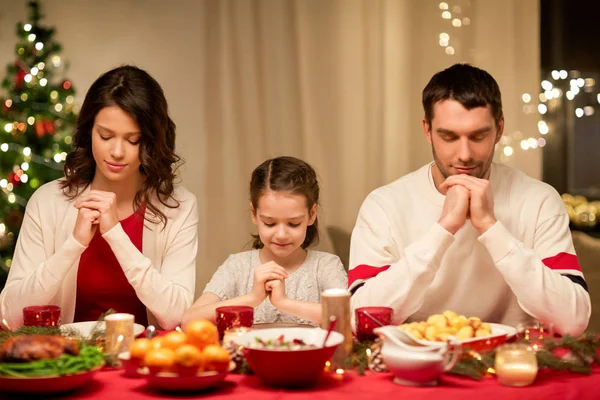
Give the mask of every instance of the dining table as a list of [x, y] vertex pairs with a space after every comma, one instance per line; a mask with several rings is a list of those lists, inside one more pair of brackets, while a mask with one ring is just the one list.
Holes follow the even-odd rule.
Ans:
[[[184, 393], [160, 391], [148, 385], [144, 377], [129, 378], [124, 375], [123, 370], [106, 368], [97, 372], [92, 380], [78, 390], [44, 398], [97, 400], [116, 399], [138, 400], [161, 399], [235, 399], [245, 400], [306, 399], [317, 400], [393, 398], [418, 399], [462, 399], [493, 400], [497, 399], [558, 400], [575, 400], [600, 399], [600, 367], [593, 366], [591, 374], [582, 374], [565, 371], [541, 370], [532, 385], [523, 387], [510, 387], [501, 385], [494, 376], [487, 376], [479, 381], [466, 377], [447, 374], [443, 376], [437, 386], [417, 387], [402, 386], [393, 382], [392, 373], [366, 371], [365, 375], [360, 375], [354, 370], [346, 371], [342, 374], [330, 372], [324, 374], [316, 386], [310, 388], [294, 389], [277, 388], [265, 386], [256, 376], [229, 373], [225, 380], [213, 388], [205, 391]], [[6, 393], [0, 393], [2, 399], [21, 399], [23, 395], [10, 395]]]

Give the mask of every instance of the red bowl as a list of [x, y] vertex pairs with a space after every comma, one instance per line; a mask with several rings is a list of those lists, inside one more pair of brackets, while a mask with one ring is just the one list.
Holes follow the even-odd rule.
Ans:
[[[9, 392], [23, 394], [40, 394], [45, 395], [72, 391], [86, 385], [103, 366], [99, 366], [94, 369], [69, 375], [46, 377], [29, 377], [25, 378], [0, 376], [0, 398], [3, 398], [2, 393]], [[19, 396], [18, 398], [29, 398], [31, 397], [23, 397]]]
[[[344, 341], [344, 336], [337, 332], [331, 332], [325, 347], [321, 347], [326, 334], [325, 330], [318, 328], [274, 328], [251, 331], [232, 340], [243, 348], [243, 353], [250, 366], [258, 378], [267, 385], [281, 387], [306, 387], [316, 384], [324, 370], [326, 362], [332, 357], [338, 345]], [[315, 344], [318, 348], [294, 350], [280, 350], [251, 348], [252, 344], [259, 338], [265, 341], [269, 339], [276, 339], [282, 335], [287, 342], [296, 339], [301, 339], [307, 344]]]
[[199, 373], [195, 375], [189, 375], [183, 376], [173, 373], [163, 373], [153, 374], [149, 372], [148, 368], [141, 368], [138, 373], [143, 377], [146, 378], [149, 385], [154, 388], [162, 391], [179, 392], [185, 392], [202, 391], [207, 390], [219, 385], [223, 381], [229, 372], [220, 372], [212, 371]]

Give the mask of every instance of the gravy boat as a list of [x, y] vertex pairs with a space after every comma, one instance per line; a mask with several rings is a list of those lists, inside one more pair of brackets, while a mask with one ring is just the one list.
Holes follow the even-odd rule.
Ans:
[[394, 374], [394, 382], [400, 384], [408, 386], [427, 386], [436, 385], [441, 375], [453, 368], [461, 356], [461, 343], [455, 339], [451, 339], [447, 342], [441, 342], [429, 345], [418, 342], [407, 333], [395, 326], [389, 326], [374, 328], [374, 332], [384, 339], [381, 352], [384, 362], [388, 370]]

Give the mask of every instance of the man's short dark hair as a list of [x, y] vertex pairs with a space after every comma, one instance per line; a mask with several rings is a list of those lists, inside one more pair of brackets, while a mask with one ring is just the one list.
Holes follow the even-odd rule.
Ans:
[[479, 107], [485, 107], [489, 105], [497, 126], [503, 115], [500, 89], [496, 81], [488, 72], [468, 64], [454, 64], [454, 65], [434, 75], [424, 89], [422, 95], [422, 102], [427, 123], [431, 126], [431, 122], [434, 116], [433, 111], [434, 105], [439, 102], [446, 100], [455, 100], [468, 110]]

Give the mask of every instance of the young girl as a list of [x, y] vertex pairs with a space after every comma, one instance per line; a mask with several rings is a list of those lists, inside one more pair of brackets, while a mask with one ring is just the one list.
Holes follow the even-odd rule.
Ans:
[[193, 303], [198, 219], [195, 196], [182, 187], [174, 187], [175, 170], [179, 159], [175, 153], [175, 125], [169, 117], [167, 103], [161, 87], [147, 72], [132, 66], [123, 66], [107, 72], [95, 81], [87, 93], [78, 118], [73, 151], [66, 157], [65, 178], [41, 186], [29, 200], [6, 286], [0, 296], [0, 314], [10, 329], [18, 329], [23, 323], [22, 310], [25, 306], [51, 304], [61, 306], [63, 323], [96, 319], [109, 308], [133, 314], [137, 323], [157, 323], [165, 329], [172, 329], [179, 323], [184, 312]]
[[306, 249], [318, 240], [317, 208], [319, 197], [319, 187], [314, 169], [304, 161], [291, 157], [280, 157], [265, 161], [253, 171], [250, 186], [250, 207], [252, 221], [258, 226], [258, 235], [254, 238], [253, 250], [231, 255], [216, 272], [193, 307], [185, 313], [182, 321], [184, 326], [193, 320], [202, 318], [215, 321], [215, 308], [227, 305], [246, 305], [254, 307], [254, 323], [271, 323], [275, 322], [319, 324], [321, 319], [320, 292], [330, 288], [347, 288], [347, 276], [339, 257], [328, 253]]

